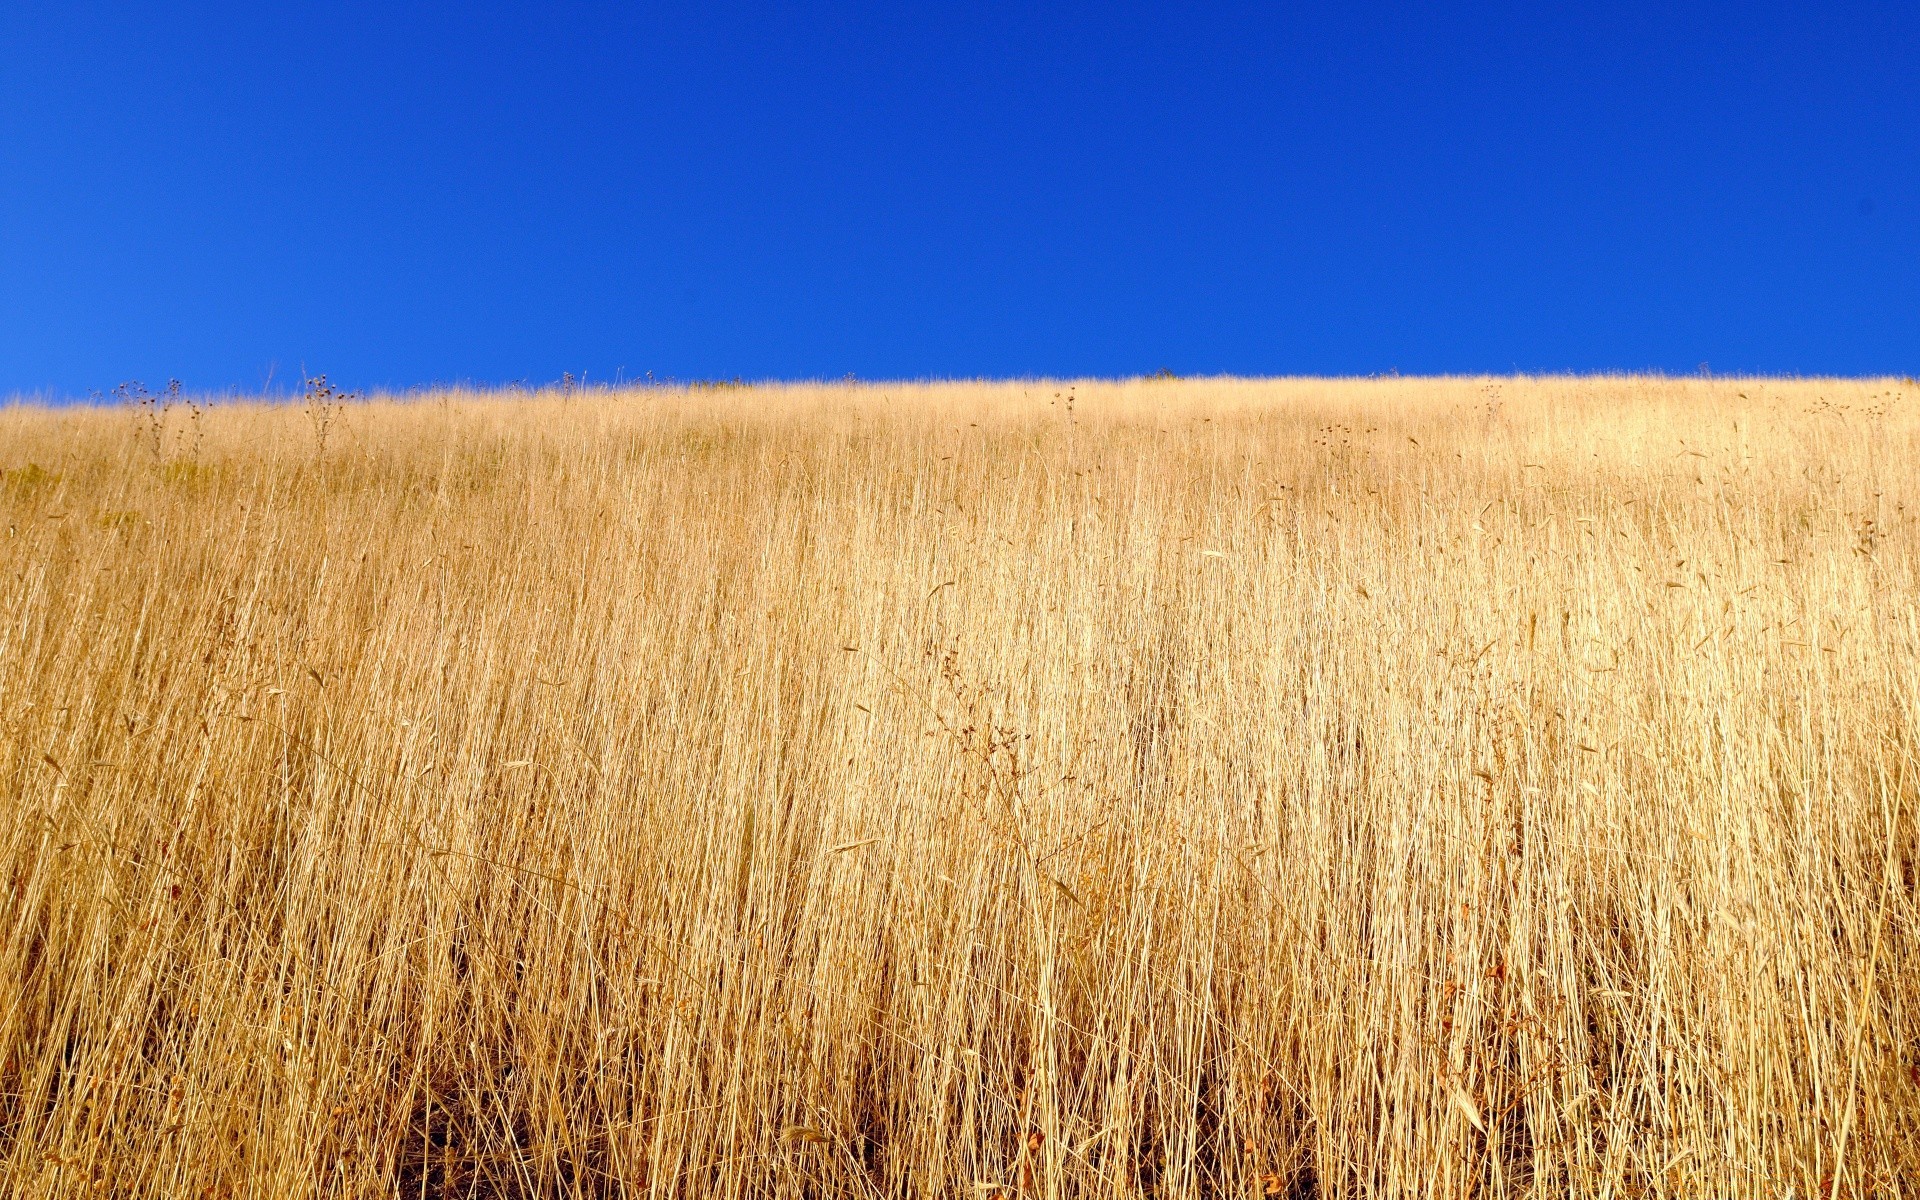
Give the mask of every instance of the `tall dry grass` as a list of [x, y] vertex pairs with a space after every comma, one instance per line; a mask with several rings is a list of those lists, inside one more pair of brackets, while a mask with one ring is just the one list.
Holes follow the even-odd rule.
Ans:
[[1919, 611], [1920, 389], [1899, 383], [1613, 378], [960, 385], [435, 397], [346, 407], [321, 454], [298, 407], [224, 406], [155, 433], [127, 411], [0, 411], [0, 887], [0, 1179], [12, 1196], [224, 1196], [1911, 1196], [1920, 1191]]

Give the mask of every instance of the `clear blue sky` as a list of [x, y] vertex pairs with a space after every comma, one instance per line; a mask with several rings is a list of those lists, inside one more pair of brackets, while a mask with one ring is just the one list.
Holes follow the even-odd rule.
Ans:
[[0, 390], [81, 394], [131, 377], [217, 390], [320, 369], [351, 386], [614, 376], [876, 377], [1044, 374], [1476, 372], [1643, 369], [1852, 374], [1920, 371], [1920, 4], [1894, 3], [1540, 5], [727, 5], [55, 4], [16, 0], [0, 7]]

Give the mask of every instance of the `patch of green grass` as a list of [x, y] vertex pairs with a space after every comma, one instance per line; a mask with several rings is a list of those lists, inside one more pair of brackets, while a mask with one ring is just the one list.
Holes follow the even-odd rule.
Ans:
[[160, 469], [160, 475], [163, 481], [171, 485], [191, 488], [203, 486], [212, 482], [217, 477], [217, 470], [190, 460], [177, 460], [166, 464]]
[[36, 463], [30, 462], [23, 466], [0, 472], [0, 476], [9, 488], [23, 493], [51, 486], [59, 481], [60, 475], [48, 471]]

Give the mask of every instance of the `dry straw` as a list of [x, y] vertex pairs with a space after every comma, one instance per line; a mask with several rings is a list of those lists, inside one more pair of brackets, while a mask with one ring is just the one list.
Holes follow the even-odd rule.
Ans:
[[1915, 605], [1918, 397], [1905, 383], [1611, 378], [594, 389], [299, 407], [222, 405], [173, 430], [166, 412], [0, 410], [0, 887], [0, 1187], [20, 1196], [1913, 1196], [1920, 1173], [1920, 907], [1916, 901], [1920, 616]]

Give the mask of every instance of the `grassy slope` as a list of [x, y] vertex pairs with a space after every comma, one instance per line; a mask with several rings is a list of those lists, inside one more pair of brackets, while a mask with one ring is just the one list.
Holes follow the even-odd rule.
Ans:
[[128, 412], [0, 410], [0, 912], [0, 1179], [16, 1195], [492, 1195], [1245, 1195], [1888, 1194], [1920, 1177], [1920, 903], [1916, 903], [1920, 393], [1896, 383], [1616, 379], [1088, 383], [1041, 383], [487, 397], [461, 393], [347, 409], [320, 458], [299, 408], [226, 407], [150, 436]]

